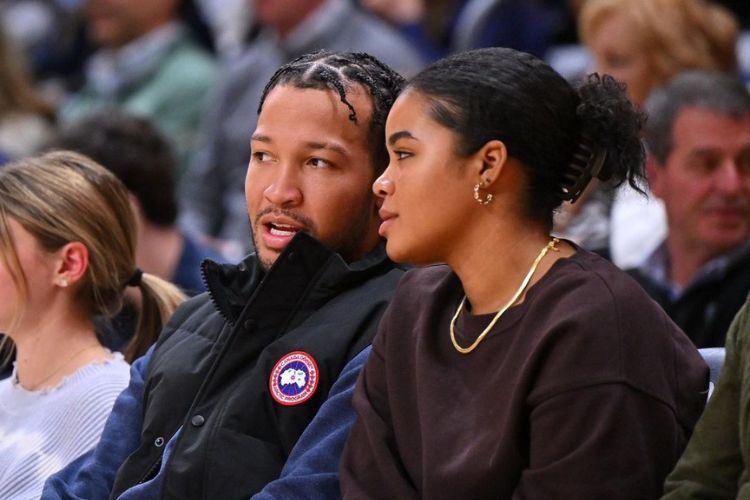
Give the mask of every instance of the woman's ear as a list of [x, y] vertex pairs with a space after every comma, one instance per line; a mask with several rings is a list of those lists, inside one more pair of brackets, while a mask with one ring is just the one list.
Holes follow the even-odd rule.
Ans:
[[84, 276], [88, 268], [89, 262], [89, 256], [87, 247], [83, 243], [74, 241], [66, 244], [57, 251], [58, 259], [57, 268], [55, 272], [55, 282], [60, 286], [65, 287], [78, 281]]
[[499, 140], [491, 140], [484, 145], [476, 154], [479, 167], [478, 175], [480, 184], [484, 188], [491, 186], [499, 177], [507, 163], [508, 156], [505, 144]]

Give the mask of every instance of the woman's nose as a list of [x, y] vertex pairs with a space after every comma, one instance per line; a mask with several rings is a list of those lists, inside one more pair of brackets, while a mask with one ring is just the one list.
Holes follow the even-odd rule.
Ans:
[[375, 195], [382, 197], [392, 194], [394, 186], [393, 181], [387, 178], [384, 174], [377, 178], [373, 184], [373, 191]]

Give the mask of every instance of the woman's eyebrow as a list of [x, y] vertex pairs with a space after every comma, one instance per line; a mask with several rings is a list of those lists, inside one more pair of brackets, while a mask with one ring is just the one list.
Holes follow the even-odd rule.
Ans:
[[400, 139], [405, 138], [417, 140], [417, 139], [411, 132], [404, 130], [393, 133], [389, 136], [388, 140], [388, 144], [391, 146]]

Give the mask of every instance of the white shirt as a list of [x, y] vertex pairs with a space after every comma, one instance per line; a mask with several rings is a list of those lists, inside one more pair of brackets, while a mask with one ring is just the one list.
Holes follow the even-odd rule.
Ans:
[[116, 398], [129, 382], [129, 366], [120, 353], [114, 353], [111, 359], [86, 365], [69, 376], [58, 387], [36, 391], [25, 390], [18, 382], [15, 370], [12, 376], [0, 382], [0, 499], [7, 500], [39, 499], [46, 477], [56, 472], [82, 454], [95, 446]]

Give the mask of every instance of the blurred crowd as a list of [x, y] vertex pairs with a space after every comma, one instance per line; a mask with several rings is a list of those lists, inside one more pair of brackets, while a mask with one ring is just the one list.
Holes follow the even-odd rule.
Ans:
[[[0, 121], [0, 158], [11, 160], [42, 150], [61, 130], [101, 109], [116, 108], [150, 120], [169, 142], [175, 157], [175, 194], [179, 210], [177, 224], [192, 240], [233, 261], [251, 249], [243, 191], [245, 168], [250, 155], [247, 133], [254, 128], [258, 101], [266, 81], [279, 65], [314, 49], [367, 51], [409, 77], [429, 62], [454, 52], [485, 46], [507, 46], [541, 56], [572, 82], [591, 71], [606, 72], [625, 82], [632, 101], [642, 107], [649, 92], [685, 68], [731, 71], [748, 82], [750, 73], [750, 7], [742, 1], [711, 3], [711, 15], [703, 15], [708, 3], [683, 1], [483, 0], [396, 1], [382, 0], [158, 0], [146, 4], [133, 0], [7, 0], [0, 7], [0, 64], [3, 106]], [[625, 192], [618, 197], [607, 186], [590, 190], [579, 204], [567, 207], [558, 215], [559, 232], [592, 249], [604, 251], [625, 268], [638, 265], [665, 235], [663, 210], [659, 204]], [[642, 213], [649, 213], [648, 224], [632, 224], [632, 220], [644, 220]]]
[[[435, 61], [476, 48], [505, 47], [532, 54], [546, 62], [581, 94], [569, 121], [554, 123], [576, 140], [558, 140], [575, 151], [563, 167], [576, 172], [555, 197], [566, 201], [548, 215], [554, 238], [541, 252], [519, 294], [523, 292], [539, 261], [561, 241], [571, 256], [579, 247], [604, 257], [635, 279], [624, 282], [655, 300], [640, 308], [658, 316], [664, 311], [685, 334], [690, 357], [700, 360], [693, 348], [724, 347], [734, 317], [750, 291], [750, 1], [737, 0], [151, 0], [5, 0], [0, 3], [0, 170], [41, 191], [65, 184], [57, 176], [66, 169], [72, 188], [88, 183], [98, 206], [116, 205], [99, 213], [98, 235], [115, 230], [127, 235], [126, 250], [102, 250], [108, 258], [122, 260], [120, 276], [102, 270], [119, 288], [100, 312], [117, 312], [113, 321], [83, 334], [62, 367], [74, 360], [101, 361], [119, 350], [117, 374], [125, 384], [127, 363], [148, 355], [163, 322], [184, 299], [204, 292], [212, 278], [220, 289], [238, 285], [222, 264], [238, 262], [254, 250], [251, 230], [270, 210], [248, 221], [248, 197], [269, 198], [257, 177], [247, 176], [252, 144], [273, 142], [269, 136], [254, 132], [264, 102], [266, 121], [274, 108], [283, 133], [314, 119], [315, 107], [298, 93], [314, 87], [294, 65], [319, 56], [319, 50], [352, 52], [360, 67], [402, 83], [381, 61], [408, 80]], [[373, 109], [369, 133], [381, 135], [388, 109], [376, 109], [389, 93], [363, 70], [353, 69], [345, 76], [370, 90]], [[50, 191], [35, 200], [48, 214], [42, 218], [28, 206], [9, 217], [35, 227], [35, 219], [81, 218]], [[348, 110], [343, 124], [357, 124], [357, 96], [328, 69], [318, 79], [331, 84]], [[217, 304], [221, 325], [250, 302], [230, 294]], [[293, 218], [268, 221], [269, 240], [293, 237]], [[482, 69], [460, 91], [499, 95], [493, 87], [473, 88], [484, 77], [481, 52], [468, 62]], [[537, 140], [541, 124], [530, 119], [514, 130], [528, 146]], [[530, 147], [544, 164], [560, 162], [560, 148]], [[474, 201], [486, 207], [494, 194], [480, 195], [495, 179], [484, 179], [474, 187]], [[619, 100], [586, 96], [586, 89], [605, 85]], [[64, 380], [63, 371], [54, 371], [34, 385], [36, 390]], [[30, 175], [12, 162], [31, 157], [38, 174]], [[21, 367], [30, 347], [20, 335], [16, 353]], [[118, 231], [113, 221], [132, 207], [133, 218]], [[88, 262], [88, 253], [73, 247], [71, 262]], [[286, 98], [265, 98], [291, 80]], [[391, 196], [392, 182], [381, 179], [379, 197]], [[275, 294], [289, 293], [296, 275], [291, 274]], [[140, 300], [122, 291], [127, 287], [141, 287]], [[463, 301], [448, 324], [452, 335]], [[83, 295], [74, 295], [71, 305], [83, 308]], [[105, 194], [117, 177], [117, 197]], [[201, 428], [205, 419], [199, 413], [190, 425]], [[72, 285], [66, 278], [54, 285], [62, 291]], [[102, 256], [91, 258], [92, 267], [105, 265]], [[371, 135], [360, 141], [377, 150]], [[291, 383], [292, 372], [284, 372], [282, 385]], [[7, 206], [24, 207], [24, 197], [19, 198]], [[514, 52], [522, 69], [527, 55]], [[476, 340], [475, 348], [504, 310]], [[53, 149], [66, 152], [32, 158]], [[250, 331], [255, 322], [235, 322]], [[5, 375], [19, 371], [5, 363]], [[37, 233], [51, 232], [41, 222]], [[288, 142], [302, 140], [288, 133]]]

